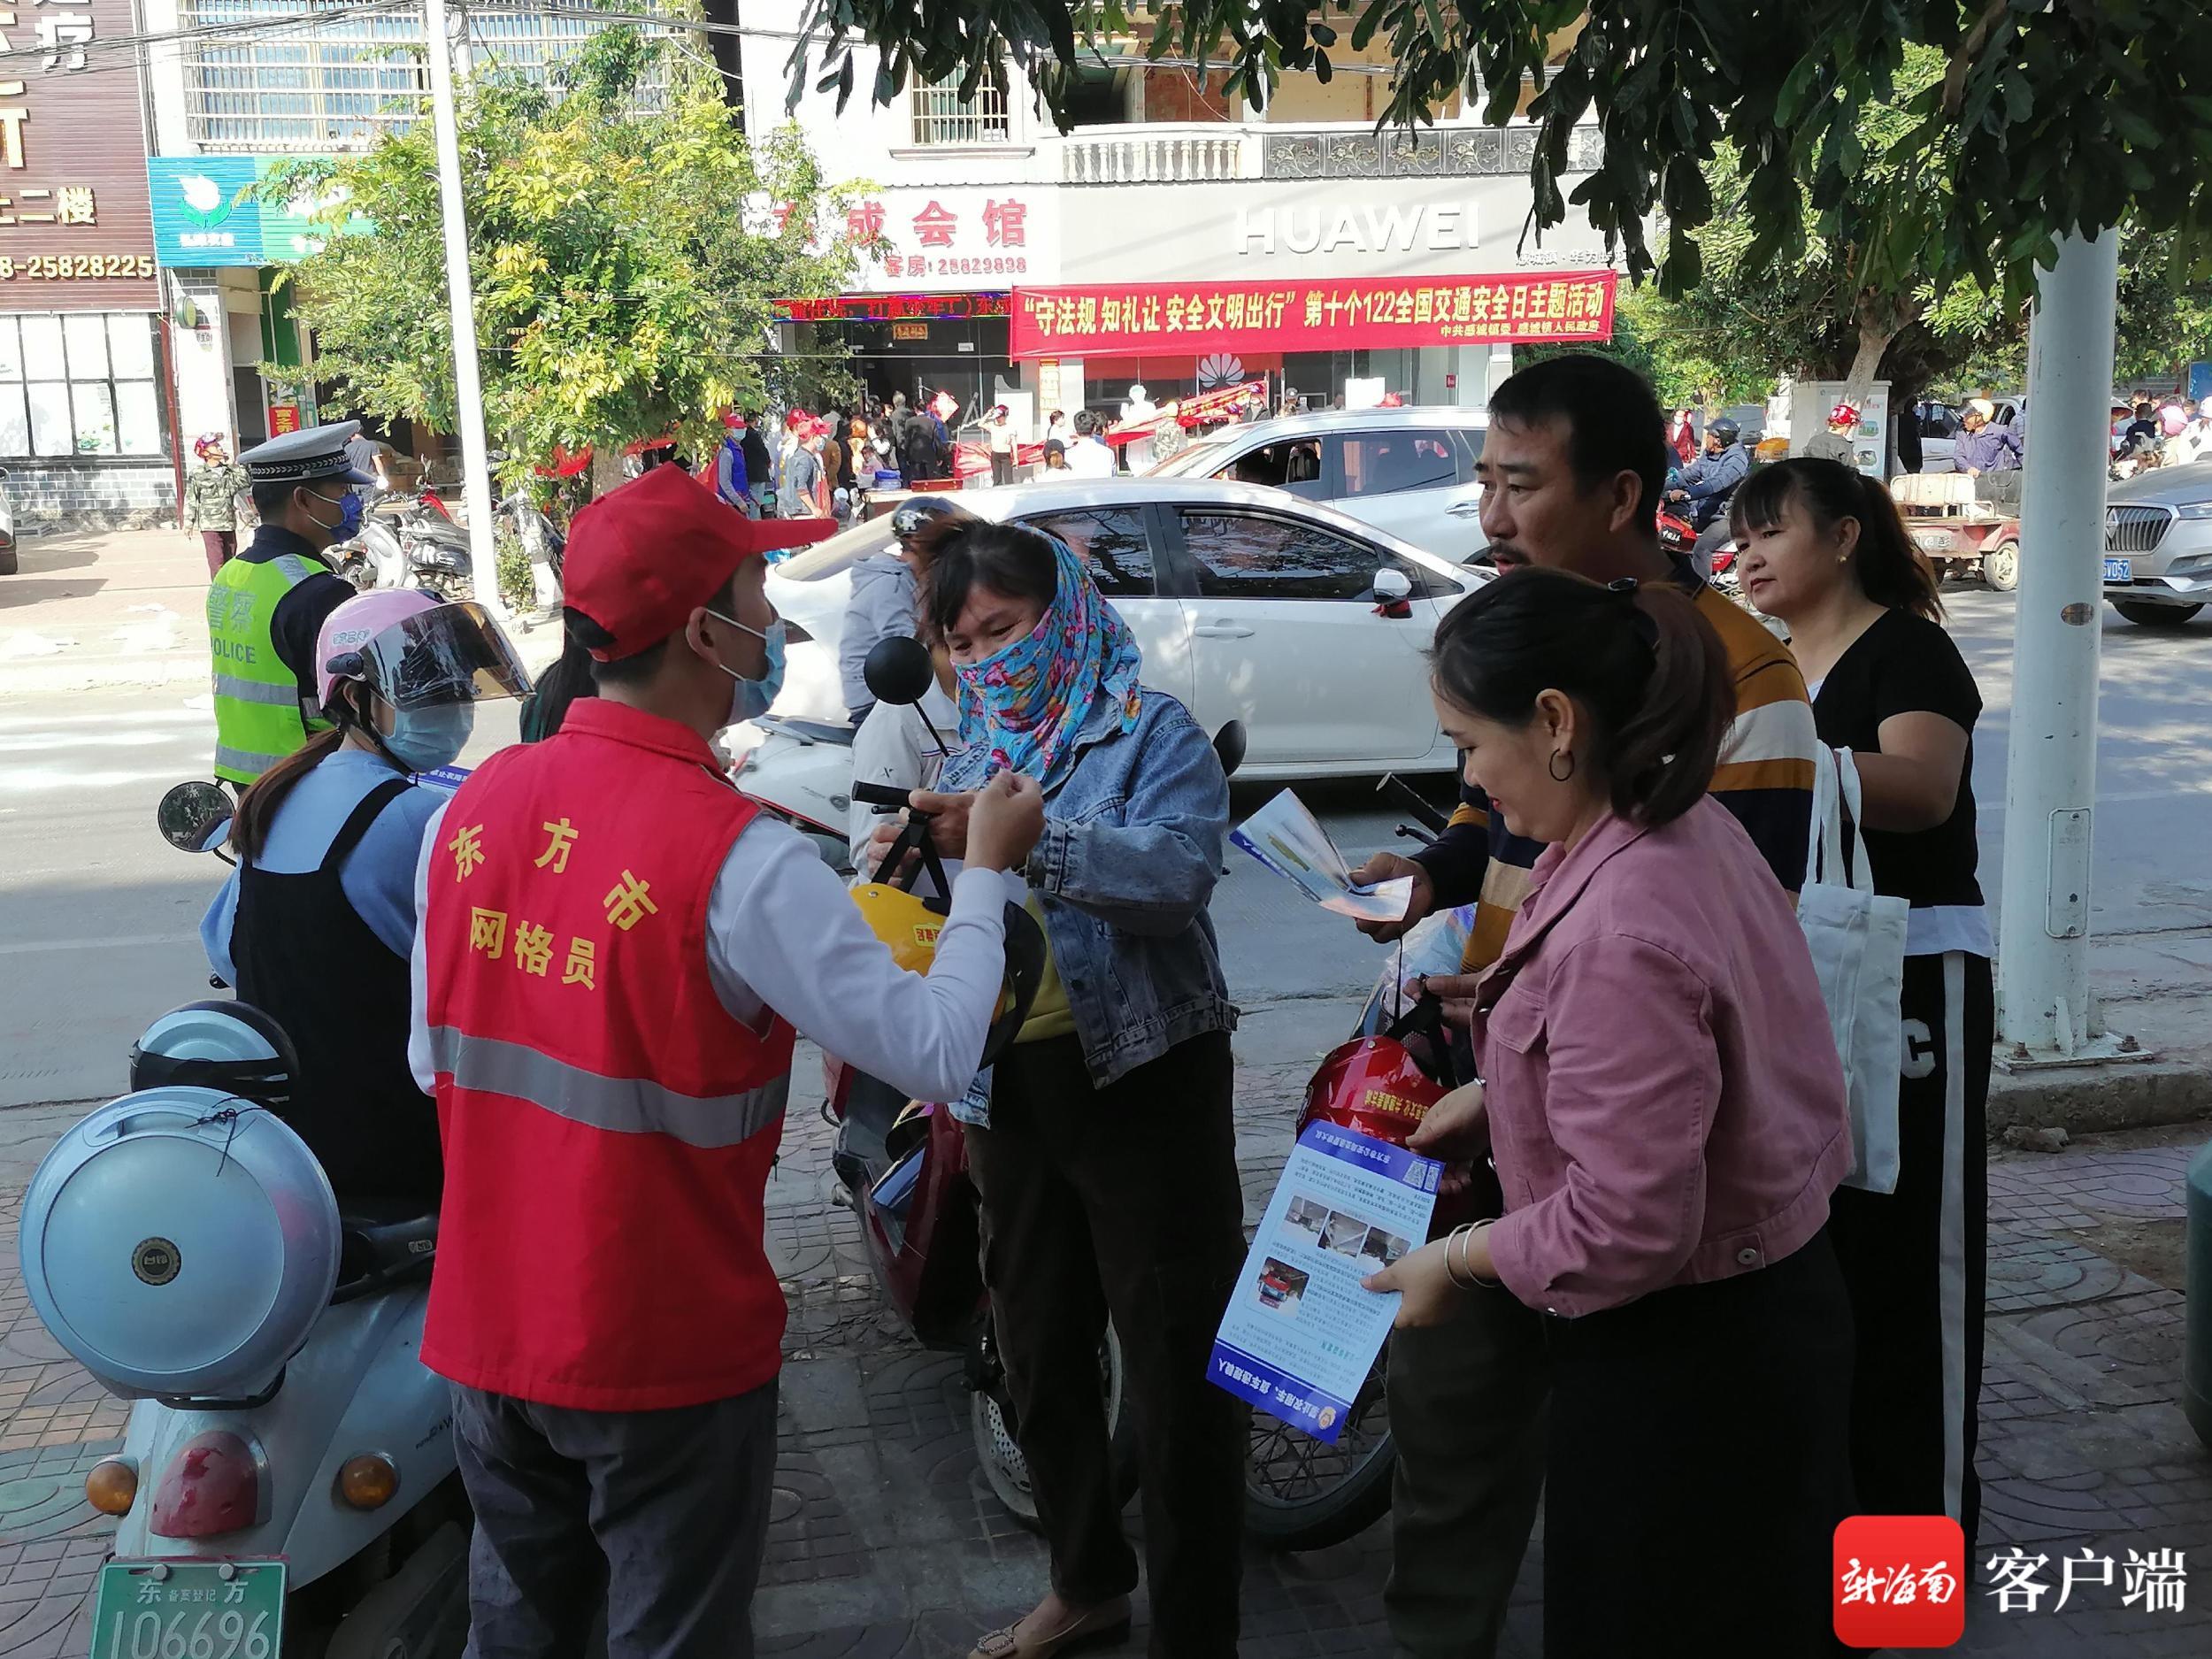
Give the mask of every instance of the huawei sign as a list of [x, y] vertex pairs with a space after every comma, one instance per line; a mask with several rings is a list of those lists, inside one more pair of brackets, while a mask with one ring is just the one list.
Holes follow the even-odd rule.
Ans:
[[1288, 206], [1237, 210], [1232, 225], [1233, 246], [1238, 255], [1328, 253], [1344, 250], [1370, 254], [1411, 251], [1417, 246], [1441, 252], [1479, 246], [1477, 204], [1471, 202], [1392, 205]]

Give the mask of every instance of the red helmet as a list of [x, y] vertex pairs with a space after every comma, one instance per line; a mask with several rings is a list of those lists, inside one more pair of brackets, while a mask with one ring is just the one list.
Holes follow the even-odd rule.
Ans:
[[1310, 1079], [1296, 1127], [1300, 1134], [1311, 1122], [1325, 1121], [1379, 1141], [1401, 1147], [1428, 1110], [1448, 1091], [1424, 1071], [1404, 1043], [1392, 1037], [1376, 1036], [1354, 1040], [1338, 1047], [1324, 1058]]
[[1829, 420], [1830, 426], [1847, 426], [1855, 427], [1859, 424], [1861, 412], [1856, 406], [1846, 401], [1839, 401], [1831, 411]]

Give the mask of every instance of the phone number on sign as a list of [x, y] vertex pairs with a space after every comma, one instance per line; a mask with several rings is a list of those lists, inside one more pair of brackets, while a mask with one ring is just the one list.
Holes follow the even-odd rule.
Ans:
[[34, 280], [65, 280], [116, 278], [152, 278], [156, 273], [156, 263], [151, 256], [64, 256], [0, 257], [0, 281], [23, 276]]

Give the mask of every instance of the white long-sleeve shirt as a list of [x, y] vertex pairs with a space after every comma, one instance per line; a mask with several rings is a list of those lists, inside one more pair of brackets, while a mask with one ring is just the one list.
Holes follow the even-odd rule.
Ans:
[[[877, 703], [855, 733], [852, 749], [853, 780], [910, 789], [933, 787], [948, 755], [931, 734], [931, 726], [949, 743], [958, 746], [958, 711], [951, 698], [933, 682], [918, 706]], [[856, 866], [876, 827], [887, 819], [872, 804], [855, 799], [849, 811], [849, 842]]]
[[[706, 923], [706, 968], [725, 1010], [744, 1024], [757, 1025], [771, 1010], [835, 1056], [918, 1100], [957, 1100], [974, 1079], [1003, 979], [1003, 906], [1022, 900], [1024, 887], [1001, 872], [968, 868], [955, 880], [952, 903], [926, 977], [901, 969], [867, 926], [844, 887], [808, 841], [787, 825], [757, 818], [734, 841], [710, 890]], [[412, 1000], [408, 1060], [419, 1087], [432, 1094], [436, 1080], [428, 1033], [425, 926], [418, 925], [411, 960]], [[431, 855], [442, 846], [442, 807], [428, 826], [416, 874], [417, 918], [426, 919]]]
[[1081, 477], [1113, 477], [1118, 470], [1118, 462], [1112, 448], [1094, 437], [1078, 437], [1066, 447], [1065, 455], [1069, 472]]

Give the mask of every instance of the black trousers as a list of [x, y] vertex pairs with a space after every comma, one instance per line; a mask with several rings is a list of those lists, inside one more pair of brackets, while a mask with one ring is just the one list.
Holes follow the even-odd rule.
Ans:
[[997, 485], [1011, 484], [1016, 479], [1016, 457], [1010, 453], [993, 450], [991, 457], [993, 484]]
[[1900, 1096], [1900, 1176], [1890, 1195], [1839, 1188], [1832, 1199], [1830, 1232], [1851, 1298], [1857, 1342], [1851, 1448], [1859, 1506], [1867, 1514], [1948, 1515], [1961, 1521], [1970, 1556], [1978, 1519], [1978, 1485], [1974, 1471], [1983, 1346], [1986, 1218], [1985, 1113], [1993, 1036], [1993, 997], [1990, 959], [1957, 953], [1907, 958], [1903, 985], [1904, 1056]]
[[988, 1129], [967, 1128], [971, 1167], [982, 1197], [983, 1263], [1024, 1453], [1051, 1557], [1053, 1587], [1071, 1602], [1092, 1604], [1135, 1587], [1137, 1563], [1123, 1532], [1098, 1382], [1098, 1349], [1110, 1314], [1122, 1345], [1125, 1396], [1139, 1440], [1154, 1659], [1233, 1659], [1236, 1650], [1248, 1416], [1243, 1404], [1207, 1381], [1210, 1347], [1244, 1257], [1241, 1189], [1234, 1160], [1231, 1045], [1226, 1033], [1191, 1039], [1102, 1089], [1094, 1089], [1072, 1036], [1012, 1047], [995, 1064]]
[[1833, 1528], [1852, 1511], [1847, 1440], [1852, 1344], [1847, 1296], [1827, 1237], [1819, 1235], [1785, 1260], [1732, 1279], [1660, 1291], [1620, 1308], [1571, 1320], [1545, 1319], [1552, 1381], [1543, 1547], [1545, 1659], [1793, 1659], [1844, 1652], [1832, 1635], [1830, 1587]]
[[455, 1385], [453, 1391], [458, 1467], [476, 1518], [470, 1562], [471, 1631], [465, 1659], [582, 1659], [603, 1592], [607, 1615], [606, 1659], [749, 1659], [754, 1651], [749, 1613], [764, 1552], [776, 1454], [777, 1385], [772, 1381], [745, 1394], [698, 1406], [652, 1411], [603, 1412], [544, 1406]]

